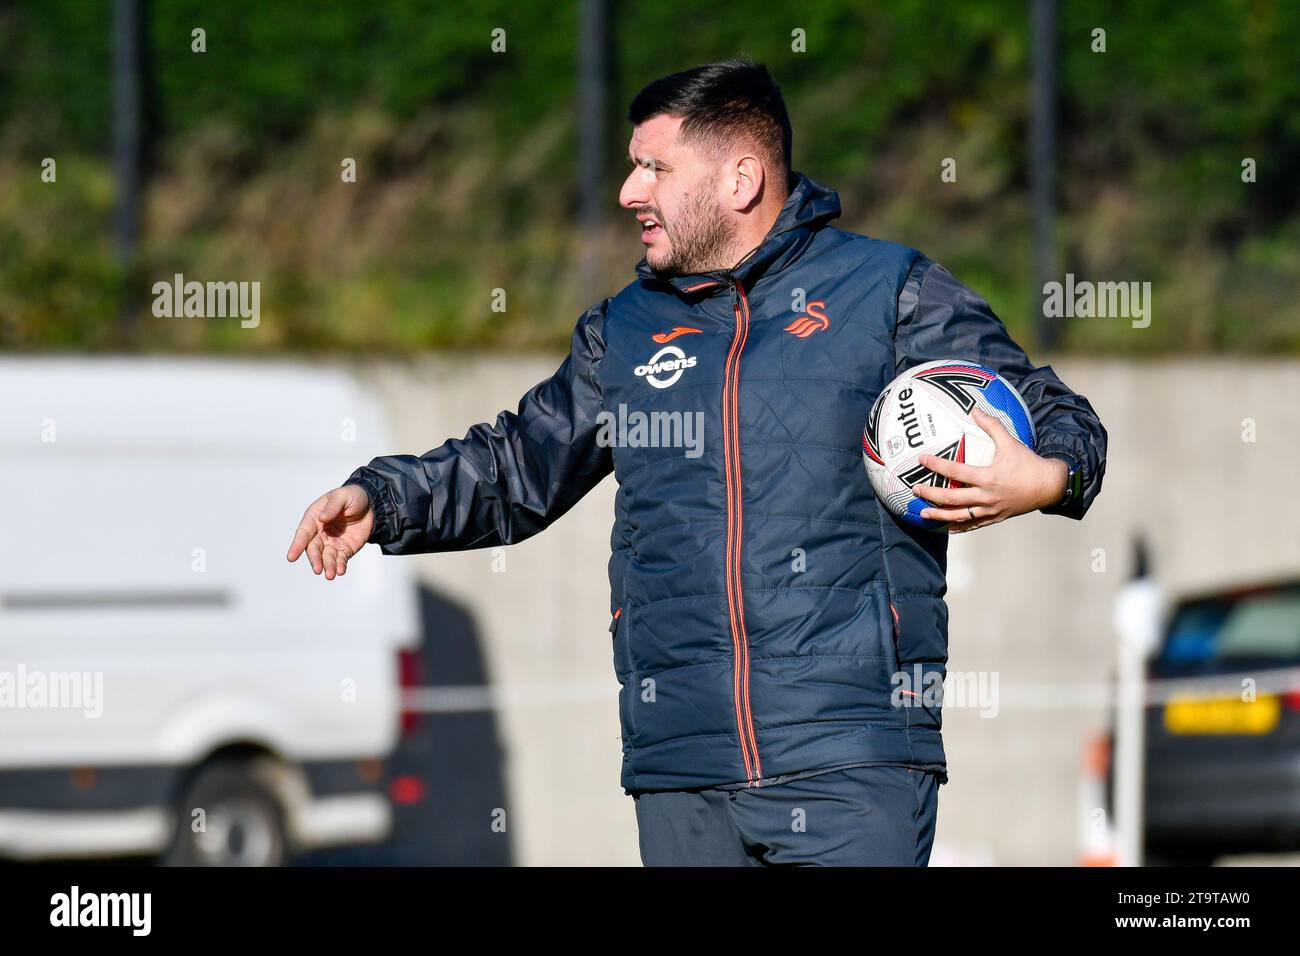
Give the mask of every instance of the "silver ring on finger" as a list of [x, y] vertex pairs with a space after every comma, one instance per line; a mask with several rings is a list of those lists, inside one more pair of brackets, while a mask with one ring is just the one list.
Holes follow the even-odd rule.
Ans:
[[972, 522], [976, 521], [977, 519], [972, 506], [968, 506], [967, 510], [969, 515]]

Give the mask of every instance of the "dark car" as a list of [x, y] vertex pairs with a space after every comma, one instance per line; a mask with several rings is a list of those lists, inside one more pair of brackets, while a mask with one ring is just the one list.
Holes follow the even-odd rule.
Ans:
[[1179, 602], [1172, 611], [1160, 647], [1148, 666], [1149, 691], [1146, 722], [1145, 841], [1147, 858], [1150, 863], [1207, 864], [1226, 853], [1300, 850], [1300, 580], [1205, 594]]

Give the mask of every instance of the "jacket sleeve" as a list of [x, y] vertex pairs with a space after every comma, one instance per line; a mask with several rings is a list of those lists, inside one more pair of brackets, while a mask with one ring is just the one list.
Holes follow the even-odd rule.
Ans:
[[1082, 480], [1077, 494], [1062, 504], [1041, 509], [1045, 513], [1081, 519], [1100, 491], [1106, 463], [1107, 432], [1087, 399], [1069, 389], [1049, 366], [1035, 367], [984, 299], [956, 280], [948, 270], [920, 255], [912, 266], [900, 294], [894, 340], [896, 373], [932, 360], [966, 359], [996, 370], [1017, 388], [1029, 409], [1035, 427], [1038, 455], [1064, 460], [1071, 472], [1081, 472]]
[[475, 549], [516, 543], [540, 532], [565, 513], [613, 469], [611, 450], [596, 441], [602, 402], [597, 368], [604, 352], [603, 325], [608, 298], [582, 315], [573, 334], [571, 351], [556, 373], [523, 396], [516, 412], [503, 411], [493, 424], [474, 425], [463, 439], [451, 440], [421, 456], [397, 455], [376, 458], [353, 473], [344, 484], [359, 484], [369, 495], [376, 520], [370, 539], [386, 554], [407, 554]]

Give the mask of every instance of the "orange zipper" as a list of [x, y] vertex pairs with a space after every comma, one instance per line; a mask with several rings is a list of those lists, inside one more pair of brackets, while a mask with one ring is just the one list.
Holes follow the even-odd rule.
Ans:
[[750, 317], [747, 298], [740, 283], [732, 282], [738, 297], [733, 304], [736, 321], [736, 331], [726, 360], [722, 401], [724, 460], [727, 494], [726, 583], [733, 648], [733, 694], [742, 754], [749, 786], [760, 786], [762, 771], [754, 732], [749, 693], [749, 649], [745, 625], [740, 566], [740, 554], [743, 535], [743, 490], [741, 477], [738, 417], [738, 386], [740, 357], [747, 339]]

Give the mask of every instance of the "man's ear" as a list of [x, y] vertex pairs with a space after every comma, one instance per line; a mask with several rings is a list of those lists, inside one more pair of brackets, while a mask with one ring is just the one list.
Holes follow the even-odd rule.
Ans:
[[765, 172], [762, 164], [757, 157], [750, 155], [741, 155], [734, 160], [730, 167], [729, 183], [732, 187], [727, 198], [732, 208], [738, 212], [748, 211], [760, 201], [763, 193]]

